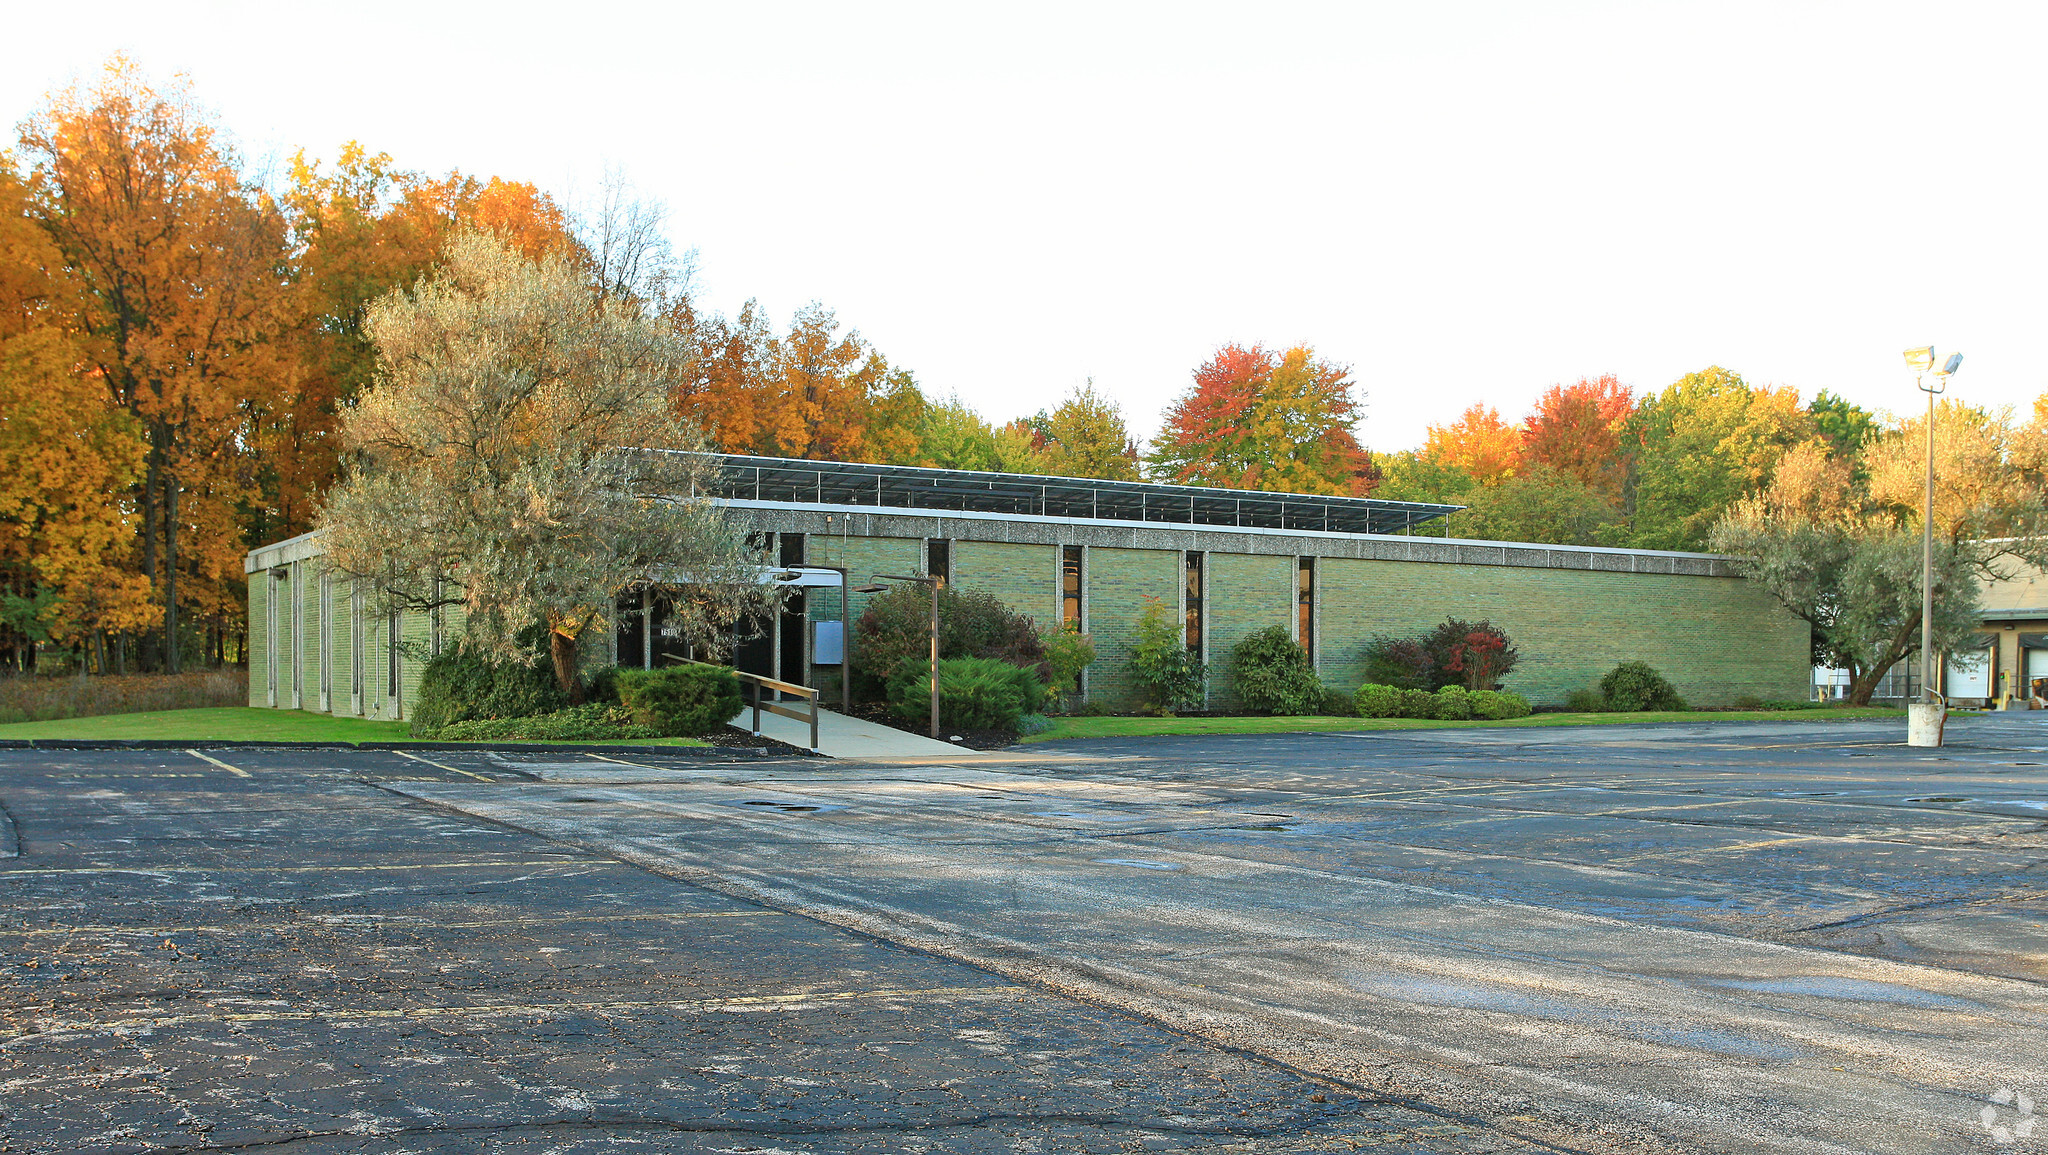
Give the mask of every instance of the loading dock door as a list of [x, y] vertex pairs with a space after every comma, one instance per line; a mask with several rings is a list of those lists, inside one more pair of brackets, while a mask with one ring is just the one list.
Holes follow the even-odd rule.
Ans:
[[1991, 649], [1987, 648], [1954, 652], [1947, 656], [1945, 690], [1946, 697], [1953, 699], [1985, 699], [1991, 696]]

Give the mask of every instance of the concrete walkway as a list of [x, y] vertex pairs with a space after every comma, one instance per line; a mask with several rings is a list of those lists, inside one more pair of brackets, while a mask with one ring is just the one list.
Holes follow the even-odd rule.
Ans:
[[[892, 760], [910, 758], [976, 759], [982, 755], [962, 745], [944, 742], [826, 710], [819, 710], [819, 752], [828, 757], [858, 760]], [[811, 746], [809, 723], [770, 713], [764, 709], [761, 715], [762, 733], [767, 737], [807, 750]], [[750, 706], [731, 720], [731, 724], [752, 733], [753, 712]]]

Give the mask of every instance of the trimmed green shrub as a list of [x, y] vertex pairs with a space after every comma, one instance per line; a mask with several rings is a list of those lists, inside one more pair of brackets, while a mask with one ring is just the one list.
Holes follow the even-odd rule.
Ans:
[[1020, 736], [1027, 736], [1043, 733], [1052, 729], [1054, 725], [1051, 719], [1041, 714], [1032, 713], [1021, 716], [1017, 724], [1017, 731]]
[[1343, 717], [1354, 717], [1359, 716], [1354, 695], [1325, 685], [1322, 690], [1322, 705], [1320, 713], [1326, 716]]
[[1313, 715], [1322, 707], [1323, 691], [1307, 656], [1284, 627], [1274, 626], [1253, 632], [1234, 646], [1231, 656], [1231, 667], [1237, 697], [1250, 710], [1273, 715]]
[[453, 723], [443, 728], [436, 737], [448, 741], [589, 741], [643, 739], [663, 736], [652, 727], [636, 724], [623, 708], [598, 704], [587, 704], [531, 717], [469, 720]]
[[1475, 714], [1470, 693], [1463, 687], [1454, 685], [1447, 685], [1435, 691], [1435, 716], [1441, 719], [1452, 720], [1468, 720]]
[[1204, 700], [1205, 667], [1198, 654], [1187, 648], [1182, 625], [1171, 618], [1161, 599], [1147, 595], [1137, 623], [1131, 662], [1132, 676], [1143, 689], [1151, 710], [1162, 715], [1183, 713], [1200, 708]]
[[1481, 690], [1470, 692], [1469, 696], [1471, 704], [1473, 717], [1490, 720], [1504, 720], [1529, 716], [1532, 712], [1532, 707], [1526, 698], [1516, 693]]
[[1362, 717], [1373, 718], [1387, 718], [1403, 716], [1404, 694], [1401, 689], [1390, 685], [1368, 682], [1361, 685], [1355, 693], [1354, 700], [1357, 714]]
[[534, 717], [558, 711], [568, 706], [567, 696], [560, 690], [550, 661], [544, 655], [525, 662], [491, 661], [471, 646], [459, 641], [425, 663], [419, 688], [410, 706], [410, 733], [416, 737], [437, 737], [446, 726], [464, 721]]
[[1619, 664], [1600, 680], [1600, 692], [1605, 708], [1612, 711], [1635, 712], [1673, 710], [1681, 711], [1687, 708], [1674, 686], [1652, 667], [1642, 661], [1626, 661]]
[[1598, 688], [1585, 688], [1569, 692], [1566, 699], [1566, 710], [1570, 712], [1583, 713], [1605, 712], [1608, 708], [1604, 698]]
[[[956, 730], [995, 730], [1016, 729], [1022, 717], [1044, 699], [1044, 685], [1036, 671], [989, 658], [944, 659], [939, 665], [939, 701], [941, 726]], [[905, 663], [887, 685], [892, 712], [906, 721], [917, 722], [930, 717], [930, 670]]]
[[1438, 702], [1436, 696], [1429, 690], [1411, 688], [1400, 690], [1401, 700], [1401, 716], [1411, 718], [1428, 719], [1437, 717]]
[[652, 670], [621, 669], [614, 677], [622, 708], [634, 722], [664, 736], [698, 736], [717, 732], [742, 711], [745, 703], [738, 677], [732, 669], [703, 665], [678, 665]]

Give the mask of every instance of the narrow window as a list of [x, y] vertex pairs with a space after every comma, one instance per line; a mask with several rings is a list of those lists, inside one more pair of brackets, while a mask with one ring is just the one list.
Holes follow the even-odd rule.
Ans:
[[794, 532], [777, 533], [778, 564], [785, 567], [800, 566], [805, 562], [805, 534]]
[[402, 621], [400, 612], [394, 610], [389, 616], [387, 627], [388, 693], [389, 700], [395, 702], [400, 692], [401, 672], [401, 631]]
[[1204, 585], [1204, 554], [1199, 551], [1189, 551], [1185, 556], [1186, 581], [1185, 600], [1185, 617], [1186, 643], [1188, 650], [1199, 656], [1202, 651], [1205, 623], [1203, 589]]
[[1298, 641], [1313, 667], [1315, 659], [1314, 642], [1315, 558], [1301, 556], [1298, 560], [1297, 614]]
[[444, 579], [436, 577], [433, 581], [432, 588], [433, 606], [430, 612], [430, 624], [429, 647], [430, 656], [439, 656], [442, 650], [444, 627], [443, 608], [441, 604], [444, 594]]
[[1061, 564], [1061, 608], [1063, 625], [1078, 630], [1082, 628], [1082, 584], [1083, 546], [1063, 546]]
[[937, 579], [940, 586], [944, 587], [950, 584], [950, 541], [946, 539], [928, 539], [926, 543], [926, 574]]

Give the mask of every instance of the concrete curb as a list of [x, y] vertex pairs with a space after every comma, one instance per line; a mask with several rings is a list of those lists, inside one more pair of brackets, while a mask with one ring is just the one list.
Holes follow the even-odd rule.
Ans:
[[790, 757], [815, 758], [808, 751], [726, 747], [638, 746], [615, 744], [402, 742], [303, 742], [253, 740], [73, 739], [0, 739], [0, 749], [24, 750], [118, 751], [122, 750], [249, 749], [365, 751], [484, 751], [518, 753], [586, 753], [646, 756], [651, 753], [712, 761], [748, 762], [763, 757]]

